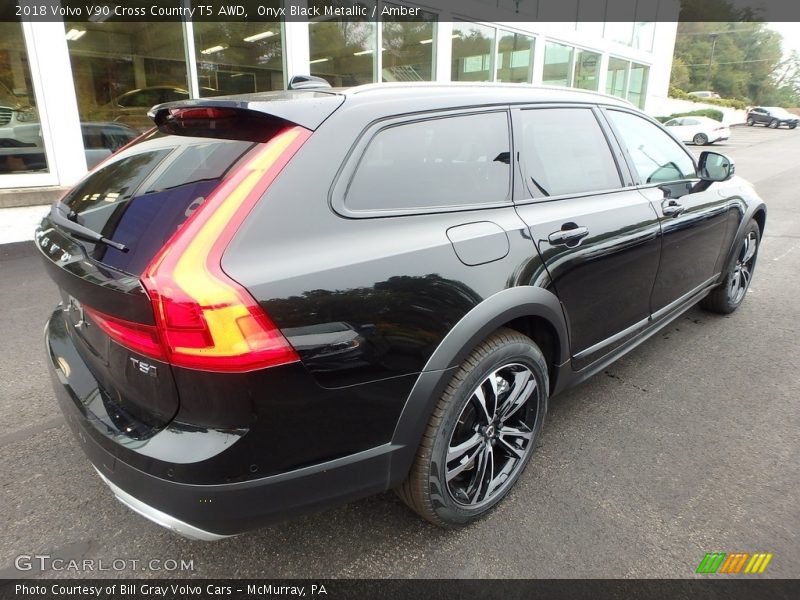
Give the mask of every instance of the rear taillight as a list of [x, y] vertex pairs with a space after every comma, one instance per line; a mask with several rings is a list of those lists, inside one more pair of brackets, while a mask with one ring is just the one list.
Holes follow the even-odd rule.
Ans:
[[248, 214], [278, 174], [312, 132], [300, 127], [290, 127], [279, 132], [251, 158], [224, 181], [170, 239], [142, 273], [141, 280], [151, 299], [155, 316], [156, 327], [126, 322], [94, 312], [92, 316], [111, 337], [123, 345], [141, 353], [182, 367], [212, 371], [243, 372], [298, 361], [299, 357], [279, 330], [248, 292], [224, 273], [221, 266], [223, 252]]
[[142, 354], [161, 360], [165, 359], [164, 350], [155, 326], [132, 322], [108, 315], [84, 306], [84, 310], [91, 320], [111, 338], [122, 345]]

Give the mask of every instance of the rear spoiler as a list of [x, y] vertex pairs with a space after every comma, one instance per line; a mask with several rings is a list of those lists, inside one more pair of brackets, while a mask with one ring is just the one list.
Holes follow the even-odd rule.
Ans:
[[147, 114], [160, 127], [166, 122], [168, 117], [174, 109], [206, 108], [231, 109], [266, 115], [293, 125], [298, 125], [310, 130], [314, 131], [334, 112], [344, 103], [345, 95], [333, 91], [316, 89], [303, 91], [297, 90], [249, 94], [233, 96], [223, 96], [177, 101], [156, 105]]

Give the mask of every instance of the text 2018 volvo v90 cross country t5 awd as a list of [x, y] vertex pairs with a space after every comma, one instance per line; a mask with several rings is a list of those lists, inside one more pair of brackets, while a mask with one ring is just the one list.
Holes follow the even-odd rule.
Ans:
[[529, 461], [545, 418], [550, 397], [594, 374], [698, 302], [715, 312], [730, 313], [742, 303], [752, 276], [767, 213], [763, 202], [725, 156], [708, 151], [696, 160], [668, 131], [624, 101], [595, 93], [513, 85], [372, 85], [337, 91], [312, 82], [303, 90], [180, 101], [152, 108], [154, 128], [99, 166], [55, 204], [36, 232], [38, 249], [63, 298], [45, 328], [53, 383], [63, 411], [94, 467], [120, 500], [148, 518], [193, 538], [212, 539], [245, 531], [283, 517], [394, 488], [412, 509], [440, 526], [462, 526], [486, 514], [510, 491]]

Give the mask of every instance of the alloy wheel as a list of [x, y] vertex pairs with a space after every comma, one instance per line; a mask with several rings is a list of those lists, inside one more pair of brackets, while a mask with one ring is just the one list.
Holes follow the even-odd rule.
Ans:
[[485, 505], [502, 493], [525, 463], [533, 447], [533, 437], [540, 411], [539, 392], [534, 374], [530, 368], [518, 363], [510, 363], [494, 370], [472, 392], [461, 412], [448, 444], [446, 462], [447, 490], [455, 503], [475, 508]]
[[755, 231], [750, 231], [744, 240], [742, 248], [735, 264], [728, 288], [728, 297], [730, 302], [735, 305], [741, 302], [748, 289], [752, 276], [758, 243], [758, 239]]

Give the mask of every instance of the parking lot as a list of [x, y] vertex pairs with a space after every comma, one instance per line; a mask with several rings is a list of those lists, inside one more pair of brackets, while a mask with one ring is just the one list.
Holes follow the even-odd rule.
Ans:
[[[724, 318], [694, 308], [631, 353], [579, 387], [553, 399], [539, 447], [517, 487], [489, 518], [460, 531], [443, 531], [418, 519], [391, 492], [216, 543], [186, 541], [139, 517], [115, 501], [83, 455], [57, 411], [46, 371], [41, 329], [57, 295], [29, 244], [0, 246], [0, 438], [2, 530], [0, 541], [0, 577], [148, 576], [271, 577], [691, 577], [706, 552], [773, 552], [766, 577], [800, 576], [800, 344], [800, 283], [800, 198], [797, 167], [800, 154], [800, 130], [735, 127], [730, 141], [710, 147], [734, 157], [738, 173], [752, 181], [768, 205], [767, 228], [748, 298], [737, 312]], [[19, 554], [102, 561], [108, 571], [18, 569], [13, 565]], [[163, 570], [170, 560], [191, 562], [189, 570]], [[120, 571], [108, 566], [114, 561], [126, 561]]]

